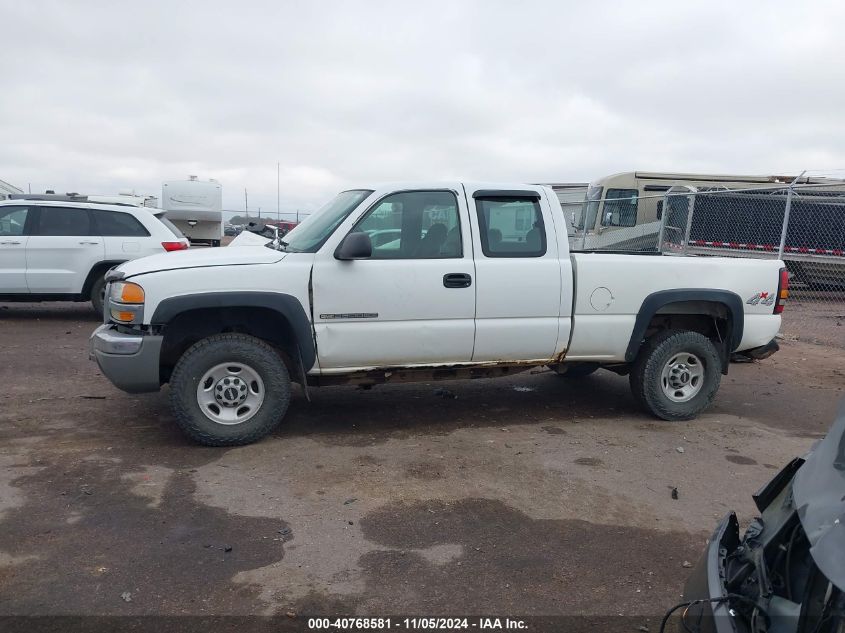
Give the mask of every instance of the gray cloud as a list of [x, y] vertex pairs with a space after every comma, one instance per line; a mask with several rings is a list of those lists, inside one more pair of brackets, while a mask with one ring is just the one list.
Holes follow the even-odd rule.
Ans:
[[21, 186], [105, 193], [125, 188], [156, 194], [162, 181], [194, 174], [222, 181], [226, 207], [241, 208], [245, 186], [250, 192], [250, 207], [276, 208], [276, 162], [281, 164], [282, 209], [312, 209], [342, 187], [369, 181], [462, 178], [550, 181], [585, 180], [628, 169], [764, 172], [845, 168], [845, 133], [840, 121], [845, 98], [844, 40], [836, 32], [845, 15], [842, 3], [731, 2], [573, 3], [547, 2], [208, 2], [82, 3], [0, 0], [0, 24], [4, 25], [0, 72], [0, 177]]

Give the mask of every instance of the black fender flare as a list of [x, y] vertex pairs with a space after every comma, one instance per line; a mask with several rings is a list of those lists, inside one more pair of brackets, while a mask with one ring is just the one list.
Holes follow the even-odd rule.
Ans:
[[742, 340], [744, 328], [744, 311], [742, 299], [735, 293], [727, 290], [705, 289], [675, 289], [659, 291], [648, 295], [643, 301], [637, 315], [634, 327], [625, 355], [626, 362], [633, 362], [636, 357], [641, 346], [649, 323], [661, 308], [669, 304], [692, 301], [702, 301], [721, 304], [725, 306], [730, 316], [730, 337], [727, 342], [728, 346], [727, 354], [735, 350]]
[[297, 345], [305, 371], [313, 367], [316, 361], [316, 348], [313, 337], [311, 323], [300, 301], [294, 296], [281, 293], [253, 291], [234, 291], [230, 292], [214, 292], [183, 295], [162, 300], [156, 308], [150, 322], [152, 326], [164, 326], [180, 314], [191, 310], [213, 308], [261, 308], [273, 310], [288, 322], [293, 330]]

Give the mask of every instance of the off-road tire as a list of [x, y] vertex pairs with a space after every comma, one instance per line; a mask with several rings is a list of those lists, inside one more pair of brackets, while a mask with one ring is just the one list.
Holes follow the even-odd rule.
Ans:
[[[682, 330], [664, 330], [647, 340], [641, 348], [632, 368], [629, 378], [631, 389], [635, 399], [642, 408], [659, 418], [669, 421], [679, 421], [693, 419], [711, 403], [720, 385], [722, 364], [718, 351], [712, 341], [698, 332]], [[696, 395], [686, 402], [675, 402], [665, 395], [661, 384], [662, 371], [667, 362], [675, 355], [682, 352], [689, 352], [701, 359], [704, 369], [703, 385]]]
[[[214, 335], [197, 342], [184, 353], [176, 364], [170, 379], [170, 403], [177, 425], [190, 439], [207, 446], [233, 446], [249, 444], [261, 439], [270, 433], [279, 425], [288, 408], [291, 394], [291, 380], [285, 364], [277, 351], [263, 340], [243, 334], [228, 333]], [[249, 366], [259, 374], [264, 384], [265, 395], [258, 411], [246, 421], [233, 425], [220, 424], [208, 418], [201, 409], [197, 401], [197, 387], [202, 376], [213, 366], [226, 362], [238, 362]]]
[[103, 309], [104, 299], [103, 295], [105, 284], [105, 271], [93, 281], [91, 288], [89, 298], [95, 311], [102, 316], [103, 314]]

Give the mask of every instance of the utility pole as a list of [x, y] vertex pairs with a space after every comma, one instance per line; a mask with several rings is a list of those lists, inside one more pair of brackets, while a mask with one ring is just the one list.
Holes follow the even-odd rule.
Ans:
[[277, 162], [277, 220], [281, 219], [280, 218], [280, 164], [281, 163]]
[[261, 216], [261, 208], [259, 205], [258, 210], [258, 217], [260, 220]]
[[249, 218], [248, 205], [248, 199], [247, 190], [245, 187], [244, 191], [245, 201], [245, 213], [247, 218]]

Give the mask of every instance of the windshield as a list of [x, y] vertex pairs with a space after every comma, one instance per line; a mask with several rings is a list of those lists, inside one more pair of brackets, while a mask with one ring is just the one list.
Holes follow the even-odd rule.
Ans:
[[[577, 228], [589, 230], [595, 228], [595, 225], [603, 188], [600, 186], [590, 186], [585, 197], [584, 212], [579, 219]], [[583, 222], [586, 217], [586, 223]]]
[[367, 197], [371, 194], [372, 190], [351, 190], [340, 193], [332, 200], [307, 218], [284, 236], [285, 250], [292, 252], [303, 252], [312, 253], [317, 251], [329, 237], [341, 222]]

